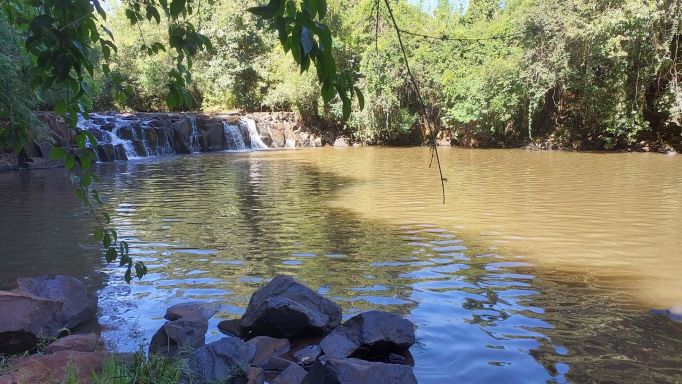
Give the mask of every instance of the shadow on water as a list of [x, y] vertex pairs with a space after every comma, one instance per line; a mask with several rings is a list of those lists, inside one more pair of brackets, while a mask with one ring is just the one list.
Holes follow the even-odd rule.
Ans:
[[0, 247], [12, 250], [1, 258], [3, 278], [46, 271], [66, 272], [82, 276], [110, 275], [100, 291], [101, 320], [106, 341], [119, 350], [134, 350], [160, 326], [165, 307], [184, 300], [218, 301], [224, 306], [210, 325], [209, 341], [221, 337], [215, 330], [217, 321], [241, 315], [254, 289], [277, 273], [289, 274], [341, 304], [346, 318], [366, 309], [382, 309], [407, 315], [417, 326], [417, 343], [412, 350], [416, 362], [415, 371], [420, 383], [480, 383], [601, 382], [674, 383], [682, 381], [682, 326], [643, 312], [628, 293], [619, 289], [619, 277], [599, 278], [529, 265], [525, 258], [492, 253], [485, 245], [431, 222], [415, 222], [395, 226], [357, 216], [349, 211], [324, 204], [355, 180], [341, 177], [304, 162], [277, 160], [250, 154], [176, 157], [103, 166], [102, 189], [118, 232], [130, 242], [132, 255], [147, 262], [152, 273], [129, 287], [121, 282], [119, 269], [102, 265], [85, 235], [89, 223], [70, 196], [63, 172], [37, 173], [29, 177], [0, 175], [2, 200], [8, 204], [0, 231]]

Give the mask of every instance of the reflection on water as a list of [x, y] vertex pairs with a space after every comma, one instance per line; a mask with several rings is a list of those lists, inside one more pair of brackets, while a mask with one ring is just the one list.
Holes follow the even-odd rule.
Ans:
[[[166, 307], [186, 299], [222, 302], [222, 312], [211, 322], [209, 340], [220, 337], [215, 328], [218, 320], [240, 316], [252, 292], [276, 273], [290, 274], [343, 305], [345, 318], [371, 307], [405, 314], [416, 324], [415, 371], [420, 383], [478, 383], [603, 382], [682, 383], [682, 326], [646, 313], [647, 305], [682, 300], [675, 281], [656, 283], [653, 295], [641, 285], [679, 275], [681, 240], [675, 233], [682, 233], [680, 182], [682, 159], [642, 156], [446, 150], [442, 154], [449, 183], [447, 205], [441, 205], [435, 170], [427, 170], [428, 150], [418, 149], [349, 148], [248, 154], [220, 154], [166, 158], [102, 166], [104, 192], [119, 234], [129, 240], [132, 255], [147, 262], [152, 273], [130, 287], [120, 282], [121, 270], [99, 264], [90, 241], [81, 232], [87, 230], [89, 218], [80, 212], [61, 171], [0, 175], [0, 201], [4, 202], [0, 234], [0, 280], [20, 274], [67, 271], [97, 283], [102, 273], [110, 276], [99, 292], [105, 341], [119, 350], [133, 350], [159, 327]], [[632, 252], [641, 253], [642, 267], [633, 262]]]

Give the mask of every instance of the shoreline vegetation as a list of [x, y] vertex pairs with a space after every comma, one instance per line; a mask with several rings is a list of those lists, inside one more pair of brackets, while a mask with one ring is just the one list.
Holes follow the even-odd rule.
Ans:
[[[682, 6], [675, 0], [603, 2], [580, 0], [516, 0], [512, 1], [472, 0], [465, 9], [446, 1], [435, 1], [429, 6], [401, 0], [393, 7], [394, 15], [402, 31], [405, 50], [427, 108], [422, 112], [412, 85], [408, 81], [397, 37], [383, 6], [378, 11], [374, 0], [354, 2], [335, 0], [326, 2], [325, 22], [333, 34], [334, 56], [339, 71], [350, 71], [359, 75], [357, 86], [363, 93], [364, 109], [354, 104], [349, 120], [339, 97], [324, 103], [315, 71], [302, 71], [280, 46], [277, 35], [262, 18], [245, 11], [250, 6], [263, 5], [256, 1], [220, 0], [194, 10], [193, 18], [213, 47], [194, 56], [187, 87], [192, 107], [167, 105], [175, 55], [159, 48], [168, 45], [167, 21], [137, 20], [132, 34], [128, 10], [123, 5], [109, 10], [103, 24], [116, 38], [117, 52], [106, 73], [82, 74], [89, 93], [83, 103], [84, 110], [181, 112], [188, 109], [208, 113], [230, 110], [251, 111], [294, 111], [303, 127], [369, 145], [425, 145], [430, 141], [424, 111], [439, 133], [438, 143], [467, 147], [672, 152], [682, 152], [682, 48]], [[64, 88], [28, 90], [30, 59], [23, 50], [23, 34], [13, 33], [7, 20], [0, 15], [0, 49], [10, 61], [0, 63], [2, 80], [16, 90], [3, 95], [2, 104], [13, 105], [15, 114], [29, 125], [28, 137], [38, 142], [49, 137], [33, 110], [59, 111]], [[0, 148], [12, 148], [13, 132], [0, 130]], [[92, 46], [93, 63], [115, 54]]]
[[[258, 140], [270, 149], [332, 146], [336, 147], [378, 145], [355, 141], [337, 132], [321, 130], [315, 127], [307, 127], [296, 112], [222, 113], [170, 113], [166, 112], [124, 113], [92, 113], [93, 119], [88, 128], [104, 144], [96, 149], [99, 162], [129, 160], [123, 149], [114, 147], [106, 132], [112, 132], [117, 119], [128, 124], [119, 134], [133, 146], [132, 151], [143, 157], [159, 155], [182, 154], [236, 149], [225, 124], [235, 127], [244, 138], [237, 150], [252, 148], [251, 140]], [[43, 138], [29, 140], [18, 155], [8, 152], [0, 153], [0, 171], [63, 167], [63, 162], [50, 159], [49, 154], [55, 144], [67, 147], [73, 144], [63, 121], [51, 112], [43, 112], [38, 115], [46, 127]], [[564, 146], [548, 140], [510, 147], [502, 145], [478, 148], [515, 148], [527, 150], [558, 150], [584, 152], [650, 152], [666, 154], [682, 153], [682, 148], [659, 142], [643, 142], [620, 149], [597, 149], [579, 141]], [[470, 148], [458, 144], [454, 139], [441, 135], [437, 143], [439, 147], [452, 147]], [[253, 120], [257, 136], [250, 137], [246, 127], [240, 127], [244, 118]], [[192, 124], [196, 126], [196, 137], [192, 138]], [[192, 150], [192, 140], [196, 140], [196, 149]], [[153, 132], [149, 134], [150, 126]]]

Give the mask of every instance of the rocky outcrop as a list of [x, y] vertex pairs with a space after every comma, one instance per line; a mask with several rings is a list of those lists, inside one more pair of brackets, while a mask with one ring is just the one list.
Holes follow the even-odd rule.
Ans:
[[380, 311], [369, 311], [354, 316], [333, 331], [319, 344], [326, 356], [335, 358], [356, 357], [374, 361], [388, 361], [388, 356], [392, 353], [401, 353], [407, 350], [416, 341], [412, 323], [396, 315]]
[[87, 334], [80, 334], [68, 335], [53, 342], [46, 347], [45, 346], [44, 354], [52, 354], [61, 351], [95, 352], [103, 350], [103, 344], [100, 338], [96, 335], [92, 333]]
[[261, 335], [289, 338], [299, 336], [325, 335], [341, 323], [341, 307], [288, 276], [277, 276], [266, 285], [255, 292], [251, 298], [241, 321], [242, 328], [254, 336]]
[[20, 278], [15, 281], [14, 286], [14, 291], [23, 292], [47, 299], [55, 300], [62, 303], [62, 307], [60, 312], [61, 318], [61, 327], [67, 328], [71, 328], [88, 321], [96, 316], [97, 312], [97, 296], [93, 293], [89, 293], [83, 283], [79, 280], [70, 276], [60, 275], [52, 277], [44, 276], [32, 278]]
[[155, 333], [150, 342], [149, 349], [149, 354], [161, 354], [169, 356], [177, 355], [180, 352], [185, 352], [193, 350], [205, 344], [205, 335], [208, 328], [208, 323], [206, 319], [196, 318], [181, 318], [176, 320], [167, 322]]
[[35, 355], [17, 359], [12, 362], [11, 366], [6, 374], [0, 377], [0, 384], [37, 383], [63, 383], [67, 377], [73, 378], [75, 376], [80, 384], [86, 384], [91, 382], [93, 372], [100, 372], [108, 355], [101, 351], [95, 352], [84, 352], [68, 350], [63, 350], [51, 354], [41, 355]]
[[174, 305], [168, 308], [164, 317], [166, 320], [173, 321], [182, 318], [190, 319], [195, 318], [203, 319], [207, 321], [220, 310], [220, 306], [216, 303], [194, 302], [187, 302]]
[[257, 367], [263, 367], [272, 357], [279, 357], [290, 351], [290, 342], [286, 339], [282, 339], [265, 336], [258, 336], [246, 342], [254, 349], [254, 356], [251, 362], [251, 365]]
[[7, 354], [15, 354], [34, 349], [39, 338], [47, 338], [55, 335], [61, 327], [61, 313], [62, 303], [55, 300], [41, 298], [27, 293], [17, 292], [0, 291], [0, 353]]
[[370, 362], [360, 359], [348, 358], [346, 359], [322, 359], [317, 361], [312, 367], [307, 375], [302, 382], [304, 384], [357, 384], [361, 383], [402, 384], [416, 384], [417, 382], [413, 373], [411, 367], [405, 365], [389, 364], [377, 362]]
[[60, 330], [75, 327], [94, 318], [97, 312], [97, 299], [96, 295], [89, 293], [81, 281], [69, 276], [58, 276], [50, 277], [18, 278], [11, 286], [12, 291], [0, 291], [0, 353], [19, 353], [34, 349], [38, 340], [57, 336]]
[[208, 383], [221, 382], [235, 384], [247, 383], [250, 370], [250, 362], [254, 355], [254, 348], [235, 337], [227, 337], [197, 349], [188, 356], [188, 370], [185, 374], [185, 382], [198, 383]]

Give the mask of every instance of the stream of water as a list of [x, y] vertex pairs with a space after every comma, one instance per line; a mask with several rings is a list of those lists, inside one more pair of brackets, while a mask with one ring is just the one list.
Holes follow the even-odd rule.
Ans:
[[223, 310], [210, 322], [208, 341], [221, 337], [215, 326], [221, 320], [240, 316], [252, 292], [277, 273], [289, 274], [343, 305], [345, 319], [366, 309], [381, 309], [403, 314], [416, 324], [415, 373], [420, 383], [682, 383], [682, 325], [648, 311], [682, 303], [682, 156], [447, 149], [441, 149], [446, 183], [446, 203], [442, 204], [436, 168], [429, 168], [428, 148], [328, 148], [289, 151], [230, 152], [153, 158], [100, 165], [101, 189], [116, 229], [131, 245], [131, 256], [146, 261], [151, 274], [129, 286], [122, 282], [122, 270], [104, 265], [95, 243], [87, 236], [92, 223], [73, 194], [64, 170], [0, 173], [0, 280], [45, 273], [68, 273], [82, 278], [99, 293], [103, 337], [112, 349], [134, 351], [162, 325], [165, 307], [186, 300], [220, 302]]

